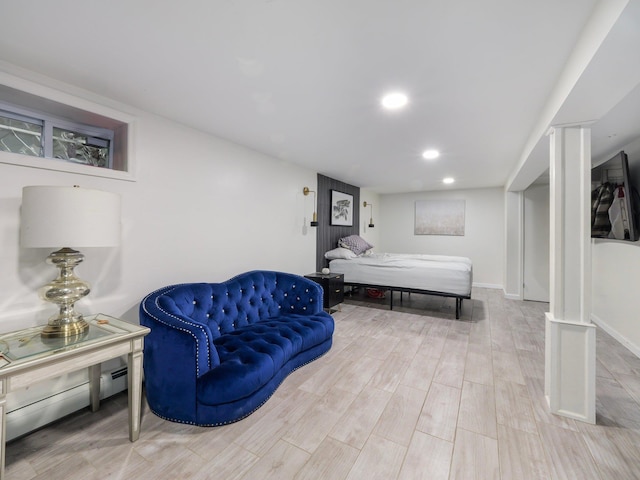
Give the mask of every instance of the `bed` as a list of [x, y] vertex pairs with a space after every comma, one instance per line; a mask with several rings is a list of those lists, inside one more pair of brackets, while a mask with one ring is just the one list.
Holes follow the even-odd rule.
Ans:
[[326, 254], [331, 272], [343, 274], [345, 285], [385, 289], [391, 291], [390, 309], [393, 309], [393, 291], [418, 293], [456, 298], [456, 319], [460, 318], [462, 299], [471, 299], [472, 273], [472, 261], [465, 257], [418, 254], [366, 253], [358, 255], [346, 252], [341, 247]]

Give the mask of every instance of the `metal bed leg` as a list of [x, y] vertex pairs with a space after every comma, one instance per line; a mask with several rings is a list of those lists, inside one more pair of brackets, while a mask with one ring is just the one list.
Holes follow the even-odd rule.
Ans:
[[393, 310], [393, 290], [390, 290], [390, 310]]
[[462, 298], [458, 297], [456, 297], [456, 319], [459, 319], [460, 317], [462, 302]]

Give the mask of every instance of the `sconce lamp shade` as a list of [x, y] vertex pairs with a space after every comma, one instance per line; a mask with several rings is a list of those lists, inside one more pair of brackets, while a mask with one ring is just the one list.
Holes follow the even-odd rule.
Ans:
[[118, 194], [85, 188], [61, 186], [28, 186], [23, 188], [21, 215], [21, 245], [28, 248], [93, 247], [107, 247], [120, 245], [121, 231], [121, 200]]

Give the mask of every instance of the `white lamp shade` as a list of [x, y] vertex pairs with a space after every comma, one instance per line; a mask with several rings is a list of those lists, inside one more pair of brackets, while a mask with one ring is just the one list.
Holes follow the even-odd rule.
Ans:
[[28, 186], [23, 188], [21, 215], [21, 246], [33, 248], [55, 248], [106, 247], [119, 245], [121, 232], [121, 200], [119, 194], [77, 187], [45, 186]]

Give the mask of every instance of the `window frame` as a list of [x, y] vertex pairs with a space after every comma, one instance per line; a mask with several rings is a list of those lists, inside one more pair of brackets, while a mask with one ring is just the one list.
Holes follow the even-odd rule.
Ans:
[[[95, 168], [99, 168], [113, 170], [113, 154], [115, 133], [112, 130], [85, 125], [58, 119], [53, 119], [50, 121], [45, 121], [45, 152], [44, 158], [53, 158], [53, 141], [54, 137], [52, 129], [56, 128], [77, 133], [102, 140], [109, 140], [109, 153], [106, 167], [98, 167], [91, 165], [87, 165]], [[75, 164], [79, 163], [71, 160], [64, 159], [59, 159]], [[46, 139], [51, 139], [50, 143]], [[50, 136], [46, 133], [50, 132]]]
[[[15, 108], [0, 101], [0, 117], [41, 126], [42, 129], [40, 133], [40, 145], [41, 155], [33, 155], [21, 154], [28, 157], [43, 158], [45, 149], [44, 146], [44, 132], [45, 128], [43, 119], [37, 118], [31, 115], [27, 115], [22, 109]], [[8, 152], [5, 150], [0, 150], [0, 152], [14, 153], [16, 152]]]
[[[29, 157], [41, 158], [55, 160], [59, 160], [74, 164], [79, 164], [71, 160], [54, 157], [54, 128], [55, 128], [109, 141], [109, 153], [107, 162], [107, 166], [103, 167], [88, 166], [110, 170], [114, 170], [113, 161], [113, 157], [114, 141], [115, 135], [113, 130], [108, 129], [71, 121], [67, 120], [44, 113], [30, 110], [8, 103], [0, 101], [0, 117], [9, 118], [42, 126], [41, 143], [41, 151], [42, 155], [26, 155]], [[2, 152], [9, 153], [21, 154], [14, 152], [7, 152], [3, 149]]]
[[[99, 167], [56, 158], [33, 156], [10, 152], [0, 151], [0, 165], [4, 164], [128, 181], [136, 181], [136, 167], [134, 153], [135, 127], [137, 120], [133, 115], [105, 106], [117, 103], [65, 84], [59, 84], [56, 89], [28, 80], [23, 74], [19, 77], [0, 69], [0, 108], [35, 119], [47, 117], [51, 123], [51, 134], [54, 126], [82, 134], [96, 134], [99, 139], [105, 130], [114, 133], [110, 143], [111, 168]], [[96, 101], [88, 100], [88, 96]]]

